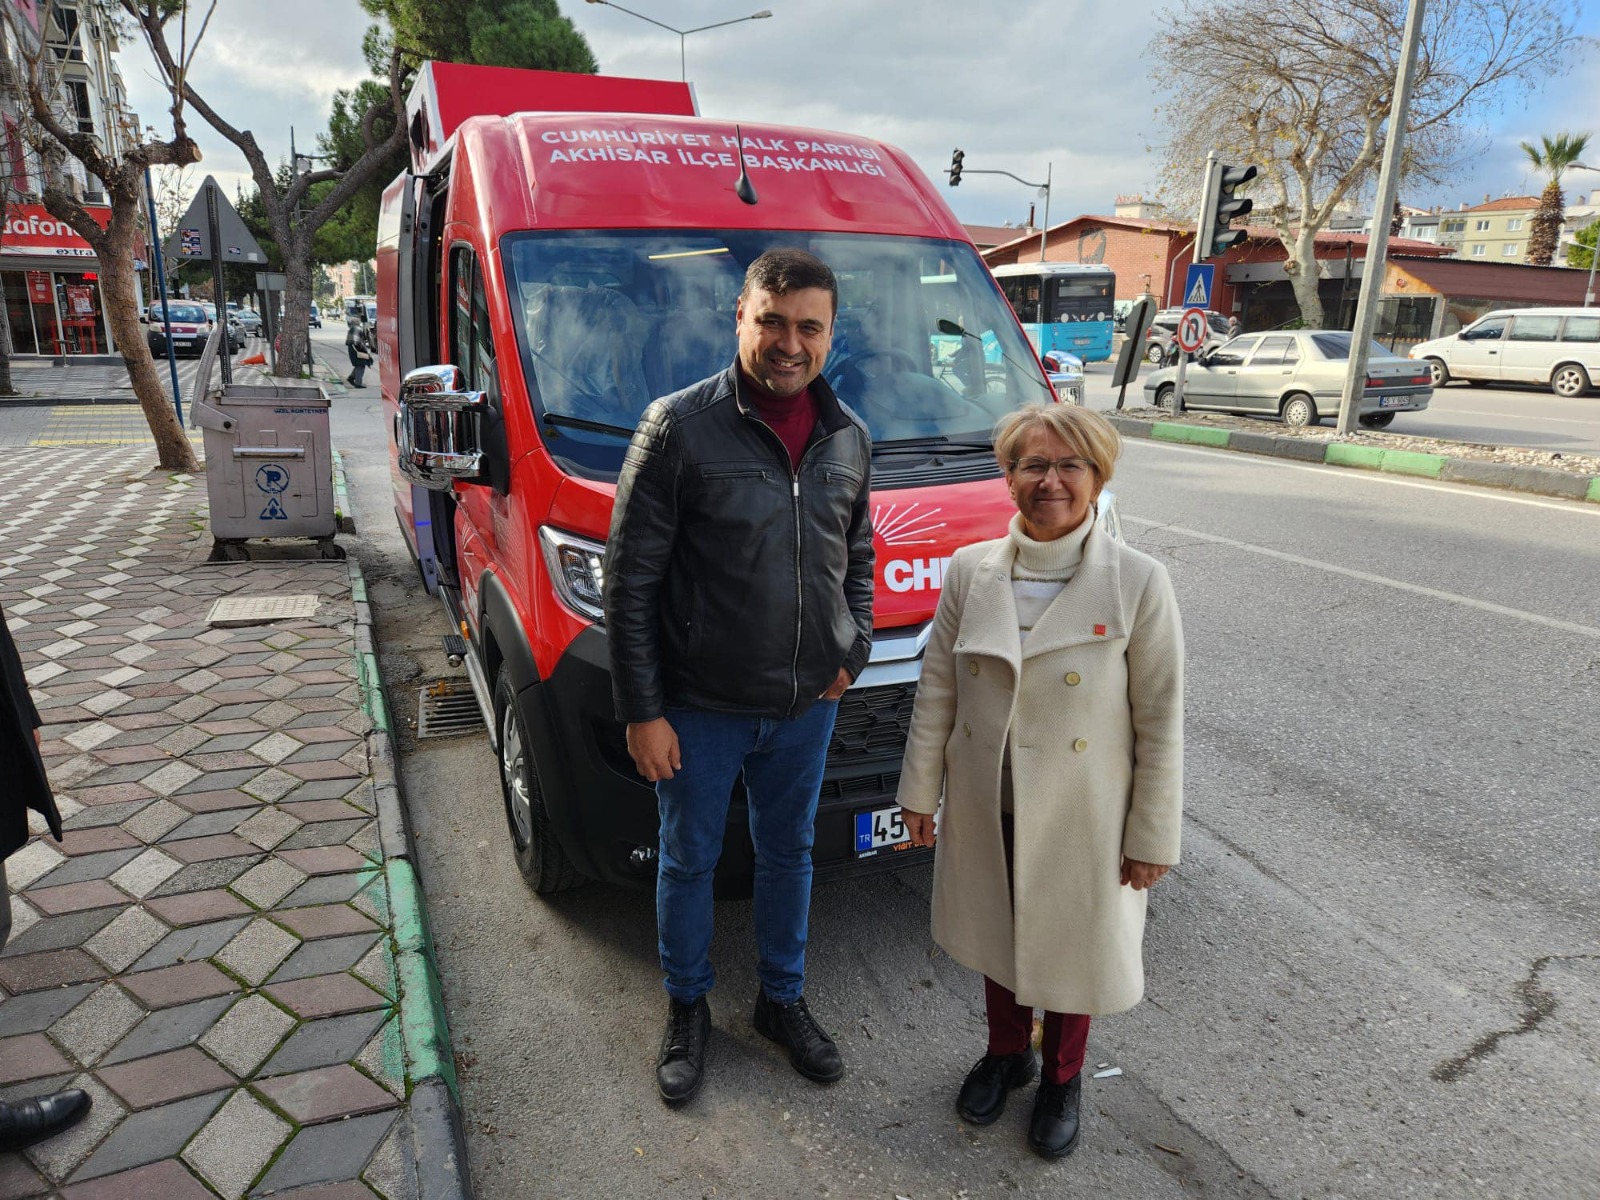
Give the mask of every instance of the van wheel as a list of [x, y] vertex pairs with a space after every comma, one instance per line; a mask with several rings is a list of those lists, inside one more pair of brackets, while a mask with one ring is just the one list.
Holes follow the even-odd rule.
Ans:
[[525, 881], [539, 894], [549, 894], [569, 889], [583, 880], [557, 841], [549, 819], [529, 739], [507, 671], [503, 666], [496, 677], [495, 712], [499, 727], [501, 784], [515, 861]]
[[1144, 355], [1145, 360], [1152, 365], [1159, 365], [1164, 357], [1163, 346], [1158, 342], [1152, 342], [1147, 348]]
[[1387, 428], [1393, 421], [1396, 414], [1391, 412], [1362, 415], [1358, 417], [1359, 423], [1364, 427], [1376, 429]]
[[1584, 368], [1580, 364], [1568, 363], [1560, 366], [1555, 370], [1551, 378], [1551, 389], [1557, 395], [1568, 398], [1580, 397], [1590, 389], [1590, 379]]
[[1312, 397], [1303, 393], [1293, 393], [1284, 401], [1281, 412], [1282, 422], [1289, 427], [1302, 427], [1314, 425], [1319, 421], [1319, 415]]
[[1432, 375], [1432, 386], [1437, 388], [1445, 386], [1451, 379], [1447, 365], [1440, 359], [1431, 357], [1426, 360]]

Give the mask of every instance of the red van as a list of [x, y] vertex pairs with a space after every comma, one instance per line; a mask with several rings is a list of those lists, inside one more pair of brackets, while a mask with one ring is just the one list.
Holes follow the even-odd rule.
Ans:
[[[394, 507], [428, 586], [442, 597], [466, 645], [458, 644], [499, 756], [511, 840], [521, 872], [537, 891], [555, 891], [585, 878], [650, 885], [659, 834], [655, 793], [634, 771], [612, 705], [601, 595], [615, 482], [638, 418], [648, 402], [726, 368], [735, 356], [734, 306], [748, 263], [771, 246], [803, 246], [830, 264], [839, 278], [839, 312], [825, 377], [872, 431], [876, 590], [873, 659], [842, 701], [829, 755], [813, 853], [819, 878], [902, 863], [927, 853], [911, 849], [893, 799], [919, 668], [945, 565], [956, 547], [1002, 533], [1013, 510], [990, 446], [990, 428], [1005, 410], [1056, 399], [1036, 356], [978, 253], [934, 187], [899, 149], [861, 136], [698, 117], [688, 88], [661, 82], [429, 64], [409, 104], [413, 168], [386, 189], [378, 246], [378, 356], [386, 411], [395, 440]], [[748, 894], [752, 856], [742, 798], [735, 796], [718, 883], [720, 895]]]

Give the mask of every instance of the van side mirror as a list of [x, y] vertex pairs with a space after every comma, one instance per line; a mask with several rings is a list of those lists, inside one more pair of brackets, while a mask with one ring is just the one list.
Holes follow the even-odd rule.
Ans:
[[420, 367], [408, 373], [401, 386], [396, 431], [398, 466], [405, 477], [430, 490], [449, 491], [454, 482], [483, 482], [482, 420], [487, 406], [483, 392], [464, 391], [461, 369], [451, 365]]

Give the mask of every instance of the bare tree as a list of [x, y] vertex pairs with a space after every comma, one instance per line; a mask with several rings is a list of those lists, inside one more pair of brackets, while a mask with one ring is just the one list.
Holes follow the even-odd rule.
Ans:
[[[1155, 78], [1174, 93], [1162, 110], [1168, 130], [1164, 179], [1169, 195], [1187, 197], [1197, 190], [1201, 163], [1213, 148], [1228, 162], [1256, 164], [1255, 211], [1269, 222], [1288, 253], [1285, 267], [1306, 326], [1323, 324], [1314, 241], [1341, 204], [1361, 199], [1382, 157], [1406, 6], [1404, 0], [1182, 0], [1150, 47]], [[1407, 128], [1403, 178], [1437, 182], [1462, 163], [1486, 109], [1567, 70], [1575, 42], [1576, 4], [1563, 0], [1428, 0]]]
[[[252, 132], [236, 128], [192, 87], [183, 58], [172, 53], [166, 33], [174, 0], [164, 4], [151, 0], [119, 0], [122, 8], [138, 23], [178, 108], [186, 104], [245, 155], [258, 189], [272, 235], [282, 255], [286, 280], [283, 328], [277, 361], [278, 375], [294, 376], [308, 357], [309, 312], [312, 301], [312, 259], [315, 234], [380, 170], [389, 165], [405, 139], [402, 54], [398, 48], [390, 52], [388, 90], [364, 112], [360, 125], [364, 151], [347, 170], [290, 171], [287, 182], [273, 170]], [[211, 0], [205, 18], [208, 22], [217, 0]], [[332, 188], [322, 189], [318, 185], [332, 182]]]
[[[106, 298], [105, 318], [126, 365], [134, 390], [153, 435], [162, 469], [189, 471], [198, 469], [193, 450], [157, 373], [138, 316], [139, 305], [134, 264], [143, 226], [143, 176], [146, 168], [163, 164], [181, 166], [199, 161], [199, 148], [186, 134], [181, 99], [172, 106], [173, 137], [169, 140], [147, 139], [114, 156], [96, 134], [82, 131], [64, 110], [57, 67], [42, 41], [28, 38], [18, 24], [14, 5], [3, 6], [9, 33], [21, 51], [24, 63], [19, 89], [43, 151], [42, 202], [52, 214], [72, 227], [96, 252], [102, 290]], [[103, 183], [110, 210], [109, 222], [102, 228], [70, 188], [56, 156], [63, 153], [72, 157]], [[154, 18], [171, 6], [163, 0], [146, 0], [145, 10]], [[199, 42], [185, 48], [186, 63]]]

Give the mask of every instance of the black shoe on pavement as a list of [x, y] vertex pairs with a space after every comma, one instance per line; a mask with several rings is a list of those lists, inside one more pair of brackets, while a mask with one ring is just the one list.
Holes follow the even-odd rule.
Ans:
[[1038, 1075], [1038, 1061], [1031, 1048], [1019, 1053], [1002, 1056], [985, 1054], [966, 1076], [956, 1100], [957, 1114], [971, 1124], [980, 1126], [989, 1125], [998, 1119], [1005, 1110], [1008, 1092], [1033, 1081]]
[[1038, 1155], [1053, 1159], [1063, 1158], [1073, 1151], [1079, 1139], [1080, 1127], [1079, 1114], [1081, 1087], [1081, 1072], [1064, 1083], [1041, 1081], [1036, 1097], [1028, 1134], [1028, 1144]]
[[78, 1123], [89, 1111], [93, 1100], [84, 1090], [70, 1089], [11, 1103], [0, 1103], [0, 1152], [16, 1151], [44, 1140]]
[[844, 1069], [836, 1044], [820, 1027], [812, 1016], [803, 996], [788, 1005], [768, 999], [763, 989], [758, 995], [754, 1012], [754, 1025], [758, 1032], [788, 1049], [791, 1063], [800, 1074], [818, 1083], [833, 1083], [842, 1077]]
[[703, 996], [691, 1003], [669, 1000], [669, 1020], [663, 1039], [656, 1070], [659, 1095], [668, 1105], [687, 1103], [697, 1093], [703, 1080], [705, 1052], [712, 1026], [707, 999]]

